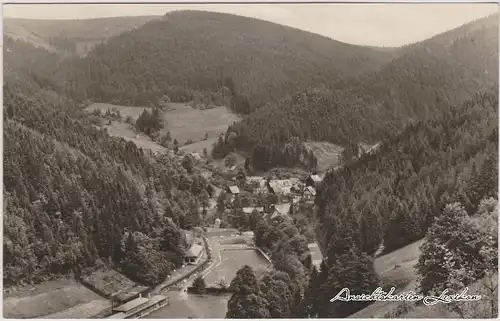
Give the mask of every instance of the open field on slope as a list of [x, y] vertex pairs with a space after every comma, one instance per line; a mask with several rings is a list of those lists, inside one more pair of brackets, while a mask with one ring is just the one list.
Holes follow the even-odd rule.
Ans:
[[114, 270], [110, 269], [102, 269], [94, 272], [90, 275], [83, 278], [84, 282], [89, 285], [93, 289], [102, 294], [110, 297], [118, 293], [118, 292], [132, 288], [137, 285], [137, 284], [126, 277], [120, 273]]
[[100, 313], [103, 310], [111, 306], [109, 301], [86, 288], [82, 285], [71, 279], [60, 279], [33, 286], [28, 286], [22, 289], [12, 292], [7, 295], [4, 292], [3, 311], [4, 318], [34, 318], [38, 317], [51, 318], [88, 318]]
[[213, 137], [215, 138], [210, 138], [206, 140], [199, 141], [192, 144], [186, 145], [180, 147], [179, 150], [183, 151], [187, 153], [197, 153], [201, 156], [203, 156], [203, 149], [206, 148], [209, 153], [212, 149], [213, 145], [217, 140], [217, 138]]
[[[388, 291], [393, 286], [402, 291], [416, 290], [417, 286], [417, 275], [414, 267], [418, 260], [420, 253], [420, 247], [424, 240], [419, 240], [400, 249], [376, 258], [374, 263], [375, 269], [382, 281], [383, 290]], [[401, 302], [376, 302], [349, 317], [352, 318], [372, 318], [383, 317], [385, 313], [390, 310], [396, 308]]]
[[177, 103], [169, 104], [170, 110], [164, 113], [164, 117], [166, 122], [166, 126], [171, 133], [173, 138], [177, 139], [181, 147], [189, 139], [195, 142], [203, 141], [207, 132], [209, 139], [216, 139], [221, 133], [225, 133], [229, 125], [238, 120], [240, 117], [233, 113], [227, 107], [219, 107], [203, 110], [194, 109], [187, 104]]
[[155, 152], [167, 152], [168, 149], [151, 140], [149, 137], [143, 134], [136, 134], [133, 129], [130, 128], [129, 124], [123, 123], [113, 122], [112, 125], [104, 125], [102, 126], [108, 130], [109, 135], [121, 137], [128, 141], [134, 142], [137, 147], [145, 149], [149, 149]]
[[[225, 133], [229, 125], [238, 120], [239, 116], [233, 113], [225, 107], [220, 107], [204, 110], [200, 110], [194, 109], [187, 104], [179, 103], [171, 103], [168, 110], [164, 112], [165, 129], [162, 131], [170, 131], [172, 139], [177, 139], [180, 150], [187, 152], [197, 152], [201, 154], [205, 147], [210, 152], [213, 144], [218, 138], [221, 133]], [[122, 137], [127, 140], [133, 141], [139, 147], [146, 148], [156, 151], [163, 151], [167, 150], [144, 135], [140, 135], [140, 139], [136, 139], [136, 134], [124, 120], [129, 116], [136, 120], [145, 108], [151, 112], [151, 107], [136, 107], [115, 105], [104, 103], [95, 103], [88, 106], [85, 110], [89, 112], [100, 109], [102, 114], [108, 109], [115, 109], [119, 111], [123, 121], [121, 122], [113, 122], [112, 125], [104, 125], [110, 135]], [[193, 140], [193, 144], [185, 145], [187, 140]], [[205, 141], [205, 132], [209, 136]]]
[[330, 167], [334, 166], [338, 166], [340, 159], [340, 155], [343, 149], [342, 147], [328, 142], [306, 142], [305, 145], [309, 150], [312, 150], [318, 161], [318, 171], [322, 172], [327, 170]]

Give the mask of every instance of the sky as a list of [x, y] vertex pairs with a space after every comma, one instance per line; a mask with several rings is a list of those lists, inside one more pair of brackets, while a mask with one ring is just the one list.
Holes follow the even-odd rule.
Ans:
[[4, 4], [3, 9], [4, 17], [39, 19], [78, 19], [125, 16], [161, 15], [174, 10], [199, 10], [229, 13], [266, 20], [319, 34], [337, 40], [353, 44], [379, 46], [399, 46], [420, 41], [454, 28], [476, 19], [498, 12], [498, 3], [443, 3], [439, 4], [421, 3], [368, 3], [276, 4], [135, 4], [80, 4]]

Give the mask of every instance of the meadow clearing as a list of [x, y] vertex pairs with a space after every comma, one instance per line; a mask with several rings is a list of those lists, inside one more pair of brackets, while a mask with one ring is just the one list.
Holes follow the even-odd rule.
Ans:
[[[374, 266], [376, 271], [380, 277], [382, 285], [384, 291], [389, 291], [392, 286], [396, 288], [398, 292], [403, 291], [416, 290], [418, 281], [418, 276], [414, 268], [420, 255], [420, 247], [424, 240], [422, 239], [390, 253], [381, 256], [375, 259]], [[352, 315], [350, 318], [370, 318], [383, 317], [388, 311], [397, 307], [401, 302], [376, 302]]]
[[27, 286], [4, 295], [3, 306], [3, 316], [6, 318], [16, 318], [14, 319], [29, 318], [89, 318], [98, 314], [111, 306], [110, 301], [98, 295], [72, 279], [65, 278], [58, 280], [50, 281], [34, 286]]
[[[162, 132], [170, 131], [172, 139], [176, 139], [179, 143], [180, 150], [187, 152], [197, 152], [201, 154], [205, 147], [210, 152], [213, 144], [218, 138], [220, 134], [225, 133], [229, 125], [240, 119], [239, 116], [233, 113], [227, 108], [222, 106], [210, 109], [202, 110], [197, 110], [184, 103], [170, 103], [168, 108], [163, 114], [164, 123], [165, 127]], [[106, 124], [102, 127], [107, 128], [109, 135], [122, 137], [127, 140], [132, 141], [139, 147], [140, 147], [162, 152], [167, 150], [153, 141], [145, 135], [140, 134], [137, 140], [136, 133], [132, 127], [124, 122], [129, 115], [132, 119], [136, 120], [144, 109], [151, 111], [151, 107], [136, 107], [115, 105], [104, 103], [93, 103], [84, 110], [91, 112], [99, 108], [103, 114], [107, 109], [114, 109], [119, 111], [122, 118], [122, 122], [113, 121], [111, 125]], [[194, 143], [186, 145], [186, 141], [191, 141]]]
[[318, 164], [317, 168], [319, 172], [324, 172], [329, 168], [338, 166], [340, 163], [340, 156], [343, 149], [342, 147], [328, 142], [317, 142], [312, 141], [304, 143], [305, 147], [312, 151], [318, 160]]

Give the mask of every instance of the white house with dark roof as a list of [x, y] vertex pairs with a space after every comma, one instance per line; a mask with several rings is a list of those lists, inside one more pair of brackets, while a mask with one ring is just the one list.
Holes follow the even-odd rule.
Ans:
[[304, 196], [308, 199], [315, 197], [317, 193], [315, 188], [312, 186], [307, 186], [304, 192]]
[[306, 183], [307, 186], [315, 186], [315, 187], [319, 185], [322, 181], [323, 180], [321, 176], [316, 174], [312, 175], [311, 175], [307, 178]]
[[260, 176], [247, 176], [246, 179], [246, 184], [247, 184], [252, 187], [253, 191], [252, 192], [256, 194], [264, 194], [268, 192], [267, 182], [265, 178]]
[[274, 205], [274, 210], [271, 215], [271, 218], [274, 219], [274, 218], [279, 216], [285, 218], [283, 219], [292, 220], [292, 219], [289, 215], [291, 204], [289, 203], [284, 203], [282, 204], [278, 204]]
[[204, 250], [204, 246], [194, 243], [193, 243], [189, 249], [185, 254], [185, 263], [191, 265], [196, 265], [199, 261]]
[[264, 207], [243, 207], [242, 209], [244, 213], [249, 214], [250, 214], [255, 210], [260, 213], [263, 213], [264, 211]]

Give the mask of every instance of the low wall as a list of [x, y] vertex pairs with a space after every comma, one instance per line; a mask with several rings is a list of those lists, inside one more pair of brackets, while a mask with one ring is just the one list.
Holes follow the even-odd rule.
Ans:
[[[210, 287], [208, 287], [205, 289], [205, 293], [211, 295], [218, 295], [227, 294], [231, 293], [228, 288]], [[193, 294], [197, 294], [197, 292], [193, 287], [189, 287], [187, 290], [187, 292]]]
[[271, 258], [262, 250], [258, 247], [250, 246], [246, 246], [248, 247], [240, 248], [229, 248], [221, 249], [220, 252], [227, 251], [237, 251], [248, 250], [252, 250], [257, 251], [260, 255], [264, 257], [264, 259], [270, 263], [271, 265], [273, 264]]

